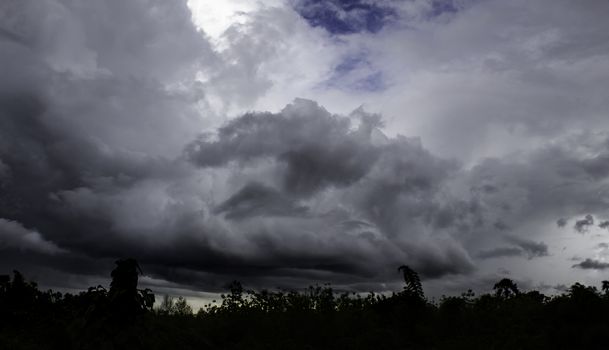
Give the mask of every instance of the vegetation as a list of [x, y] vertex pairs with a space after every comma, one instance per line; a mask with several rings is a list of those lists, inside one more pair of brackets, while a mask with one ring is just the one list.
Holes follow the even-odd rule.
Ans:
[[513, 281], [504, 278], [494, 286], [494, 293], [476, 296], [470, 290], [458, 297], [444, 297], [436, 303], [425, 300], [418, 275], [406, 265], [398, 269], [404, 274], [405, 290], [390, 295], [337, 293], [329, 286], [314, 286], [302, 291], [246, 291], [239, 282], [230, 283], [228, 292], [217, 305], [207, 305], [195, 314], [184, 298], [164, 297], [158, 308], [153, 308], [154, 296], [150, 290], [137, 290], [137, 280], [141, 270], [133, 259], [117, 261], [109, 291], [102, 286], [92, 287], [77, 295], [40, 291], [35, 283], [26, 281], [20, 273], [0, 277], [0, 349], [334, 349], [609, 349], [609, 282], [603, 280], [601, 290], [576, 283], [562, 295], [548, 297], [536, 291], [521, 292]]

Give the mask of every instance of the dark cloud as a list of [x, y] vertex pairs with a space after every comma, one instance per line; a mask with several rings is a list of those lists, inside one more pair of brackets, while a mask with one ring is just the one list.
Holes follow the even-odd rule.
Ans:
[[[4, 35], [0, 35], [0, 63], [4, 68], [0, 74], [0, 207], [2, 263], [4, 269], [23, 268], [35, 275], [43, 266], [69, 273], [94, 275], [103, 270], [104, 276], [116, 257], [134, 255], [141, 248], [142, 228], [153, 225], [154, 211], [149, 201], [164, 191], [155, 188], [184, 180], [186, 166], [175, 159], [184, 146], [183, 137], [194, 137], [196, 131], [191, 129], [197, 116], [196, 107], [183, 103], [190, 98], [190, 94], [167, 90], [167, 85], [188, 76], [184, 71], [199, 64], [201, 57], [213, 57], [208, 44], [190, 23], [190, 14], [184, 3], [169, 4], [161, 1], [144, 1], [130, 4], [108, 1], [80, 4], [64, 1], [35, 2], [10, 0], [0, 3], [0, 26]], [[179, 203], [165, 207], [179, 222]], [[96, 261], [110, 261], [109, 265], [98, 270]], [[176, 41], [173, 35], [180, 36], [182, 40]]]
[[468, 254], [457, 244], [452, 244], [440, 249], [417, 249], [412, 252], [413, 257], [409, 259], [412, 263], [413, 268], [420, 273], [423, 277], [432, 278], [437, 278], [451, 274], [467, 274], [474, 271], [475, 268]]
[[217, 140], [210, 141], [202, 139], [189, 145], [186, 156], [201, 167], [221, 166], [233, 161], [240, 163], [252, 162], [267, 157], [275, 159], [283, 169], [283, 181], [282, 186], [286, 191], [296, 194], [307, 195], [331, 185], [340, 186], [347, 186], [362, 178], [371, 168], [377, 159], [380, 149], [370, 141], [371, 133], [375, 125], [370, 123], [370, 119], [363, 119], [359, 128], [352, 131], [350, 119], [332, 115], [312, 101], [298, 100], [278, 114], [262, 113], [251, 113], [233, 120], [218, 131]]
[[609, 228], [609, 221], [606, 220], [604, 221], [599, 222], [598, 227], [603, 229], [608, 228]]
[[[478, 258], [519, 255], [530, 259], [548, 255], [548, 247], [522, 228], [585, 212], [598, 217], [606, 210], [608, 135], [579, 133], [566, 136], [539, 148], [499, 158], [486, 158], [467, 166], [432, 154], [417, 137], [383, 134], [381, 117], [358, 109], [348, 115], [332, 114], [312, 100], [297, 99], [277, 113], [251, 112], [232, 119], [219, 128], [211, 128], [206, 88], [235, 99], [237, 104], [255, 100], [269, 88], [270, 78], [259, 76], [260, 58], [281, 57], [283, 51], [264, 45], [272, 40], [252, 40], [245, 34], [261, 23], [231, 27], [223, 38], [231, 41], [230, 48], [219, 54], [190, 21], [191, 16], [184, 1], [145, 0], [134, 2], [102, 1], [78, 3], [66, 0], [33, 1], [7, 0], [0, 4], [0, 151], [0, 269], [24, 268], [35, 276], [69, 280], [69, 287], [80, 286], [107, 274], [116, 258], [130, 256], [137, 258], [152, 277], [201, 290], [218, 290], [235, 277], [255, 287], [298, 287], [316, 282], [330, 282], [350, 290], [386, 290], [400, 279], [395, 267], [406, 263], [414, 268], [428, 281], [473, 275], [477, 268], [469, 253], [478, 251]], [[380, 2], [306, 1], [307, 11], [322, 14], [316, 24], [333, 33], [378, 32], [394, 15]], [[347, 58], [334, 69], [349, 76], [361, 68], [364, 91], [383, 80], [366, 56]], [[426, 2], [436, 14], [455, 12], [454, 2]], [[587, 260], [575, 266], [582, 268], [604, 267], [604, 263]], [[482, 242], [501, 242], [498, 249], [480, 250]], [[583, 230], [594, 224], [591, 217], [575, 225]]]
[[573, 268], [586, 269], [599, 270], [603, 270], [609, 268], [609, 263], [604, 262], [597, 260], [588, 258], [583, 261], [579, 263], [572, 266]]
[[502, 221], [501, 220], [497, 220], [493, 225], [497, 230], [503, 231], [510, 230], [510, 227]]
[[508, 242], [513, 244], [513, 246], [507, 247], [500, 247], [488, 250], [482, 250], [476, 256], [482, 259], [486, 259], [504, 257], [526, 256], [528, 259], [532, 259], [536, 257], [548, 256], [548, 248], [546, 244], [542, 242], [537, 242], [513, 236], [505, 237]]
[[530, 240], [514, 236], [508, 236], [507, 241], [513, 244], [522, 249], [529, 259], [536, 257], [542, 257], [548, 255], [548, 248], [546, 244], [542, 242], [537, 242]]
[[517, 247], [500, 247], [492, 249], [480, 251], [476, 256], [482, 259], [505, 257], [521, 256], [523, 254], [523, 250]]
[[0, 251], [6, 249], [13, 249], [38, 252], [52, 254], [56, 254], [63, 251], [59, 248], [54, 244], [45, 240], [38, 232], [28, 230], [18, 223], [10, 220], [0, 219]]
[[609, 174], [609, 155], [606, 151], [604, 153], [593, 158], [587, 159], [583, 162], [583, 167], [589, 174], [595, 178], [606, 178]]
[[582, 219], [576, 221], [574, 225], [574, 229], [578, 232], [580, 233], [584, 233], [588, 231], [588, 228], [594, 224], [594, 219], [592, 215], [588, 214]]
[[559, 218], [556, 222], [557, 226], [561, 228], [566, 226], [568, 222], [568, 220], [564, 218]]
[[[70, 77], [57, 73], [42, 60], [20, 68], [33, 70], [33, 84], [19, 90], [8, 84], [0, 97], [2, 187], [7, 189], [0, 200], [0, 217], [10, 227], [1, 234], [7, 250], [3, 267], [12, 263], [35, 270], [37, 260], [64, 272], [97, 274], [100, 269], [93, 261], [109, 261], [122, 256], [136, 256], [153, 276], [211, 290], [236, 277], [255, 285], [278, 284], [299, 286], [320, 280], [346, 284], [397, 279], [393, 268], [405, 262], [417, 267], [426, 278], [473, 271], [473, 265], [466, 251], [450, 237], [426, 237], [425, 227], [440, 214], [442, 205], [434, 198], [442, 188], [442, 181], [456, 166], [451, 162], [435, 158], [417, 142], [403, 137], [388, 140], [378, 129], [379, 117], [358, 110], [350, 117], [332, 115], [311, 101], [298, 100], [278, 114], [253, 113], [240, 117], [218, 130], [216, 140], [198, 140], [186, 148], [186, 159], [171, 149], [158, 148], [160, 136], [139, 133], [153, 123], [152, 133], [165, 129], [159, 112], [186, 114], [162, 88], [140, 81], [102, 76], [97, 79]], [[448, 222], [467, 222], [468, 210], [453, 215], [446, 204], [442, 215], [454, 218]], [[35, 251], [38, 257], [25, 264], [20, 262], [25, 256], [9, 252], [22, 249]], [[172, 145], [179, 138], [167, 134], [164, 144]], [[220, 177], [224, 187], [214, 188], [213, 177]], [[97, 118], [107, 113], [107, 123], [98, 124]], [[220, 200], [211, 199], [208, 193], [214, 193]], [[344, 223], [367, 222], [364, 226]], [[39, 67], [45, 74], [34, 72]]]
[[259, 183], [249, 183], [236, 193], [216, 208], [216, 213], [225, 213], [227, 218], [232, 219], [236, 219], [257, 216], [298, 216], [306, 213], [307, 208], [299, 205], [289, 198], [284, 196], [277, 190]]
[[[201, 64], [197, 55], [179, 54], [189, 42], [200, 55], [216, 59], [195, 29], [181, 24], [190, 22], [183, 6], [150, 1], [138, 5], [97, 2], [91, 13], [121, 13], [115, 26], [100, 23], [81, 7], [59, 1], [61, 19], [79, 29], [77, 38], [59, 47], [59, 38], [45, 36], [47, 22], [38, 25], [27, 2], [9, 2], [22, 16], [9, 30], [26, 39], [16, 42], [14, 36], [2, 36], [0, 60], [7, 69], [0, 83], [0, 159], [2, 268], [22, 268], [36, 276], [44, 268], [57, 269], [58, 274], [90, 276], [79, 281], [103, 277], [114, 259], [130, 255], [138, 259], [151, 276], [202, 289], [216, 290], [235, 277], [256, 286], [301, 286], [322, 280], [349, 287], [377, 285], [399, 279], [394, 267], [408, 262], [428, 278], [471, 272], [475, 268], [466, 250], [452, 236], [452, 224], [468, 225], [472, 213], [467, 205], [440, 200], [444, 181], [457, 168], [455, 163], [432, 156], [416, 139], [385, 137], [379, 129], [381, 118], [358, 109], [349, 116], [333, 115], [312, 101], [297, 100], [279, 113], [250, 113], [231, 121], [208, 138], [195, 139], [198, 112], [190, 94], [171, 88], [178, 82], [190, 85], [182, 69]], [[428, 227], [439, 222], [445, 232], [431, 235]], [[166, 30], [184, 39], [184, 43], [168, 39]], [[73, 58], [63, 50], [72, 50], [84, 56]], [[139, 22], [146, 32], [128, 26]], [[122, 59], [126, 46], [135, 50]], [[157, 48], [164, 59], [154, 59]]]
[[[438, 237], [437, 244], [430, 244], [435, 238], [423, 238], [425, 227], [433, 225], [450, 231], [456, 223], [467, 227], [475, 210], [471, 205], [460, 201], [438, 202], [435, 197], [442, 191], [444, 179], [457, 168], [453, 162], [436, 158], [421, 147], [418, 141], [401, 137], [390, 139], [382, 135], [375, 126], [380, 125], [379, 117], [357, 109], [350, 117], [332, 115], [312, 101], [297, 100], [277, 114], [263, 113], [250, 113], [231, 121], [214, 135], [209, 135], [189, 145], [186, 152], [186, 158], [204, 169], [217, 169], [232, 164], [243, 170], [262, 167], [272, 175], [261, 178], [266, 184], [258, 183], [254, 186], [250, 183], [218, 207], [217, 212], [227, 212], [227, 219], [248, 219], [251, 224], [271, 221], [277, 226], [277, 216], [286, 216], [285, 220], [293, 220], [292, 233], [285, 232], [281, 240], [299, 241], [298, 228], [322, 224], [331, 228], [331, 240], [322, 247], [334, 251], [331, 255], [339, 254], [344, 244], [369, 246], [368, 265], [357, 267], [357, 261], [362, 261], [357, 249], [341, 253], [340, 263], [322, 264], [325, 268], [338, 272], [341, 265], [356, 267], [351, 273], [359, 272], [369, 274], [370, 269], [386, 269], [390, 261], [407, 260], [426, 277], [438, 277], [445, 274], [470, 272], [474, 268], [466, 251], [450, 238]], [[264, 249], [284, 252], [287, 248], [285, 242], [278, 246], [277, 238], [268, 238], [269, 232], [256, 235], [256, 245], [264, 244]], [[395, 257], [379, 256], [381, 250], [389, 249], [389, 244], [400, 248]], [[307, 201], [308, 211], [295, 203], [298, 199]], [[334, 241], [334, 237], [344, 237], [347, 243]], [[409, 236], [423, 242], [414, 244], [408, 240]], [[304, 251], [308, 244], [304, 242], [297, 246]], [[344, 209], [337, 211], [331, 206], [337, 206]], [[296, 255], [303, 262], [304, 256]]]
[[[502, 158], [488, 158], [476, 164], [466, 176], [471, 185], [473, 195], [484, 210], [484, 217], [495, 222], [499, 220], [515, 231], [525, 223], [547, 222], [556, 217], [562, 218], [557, 221], [558, 226], [567, 224], [567, 217], [583, 212], [589, 215], [575, 222], [573, 227], [582, 234], [594, 224], [594, 216], [604, 212], [606, 207], [604, 196], [609, 193], [603, 184], [606, 178], [592, 178], [584, 166], [588, 158], [581, 155], [607, 152], [607, 135], [603, 133], [592, 135], [585, 133], [579, 133], [565, 138], [560, 141], [526, 153], [513, 154]], [[582, 145], [585, 152], [574, 152], [575, 145]], [[494, 189], [490, 192], [481, 190], [482, 183]]]

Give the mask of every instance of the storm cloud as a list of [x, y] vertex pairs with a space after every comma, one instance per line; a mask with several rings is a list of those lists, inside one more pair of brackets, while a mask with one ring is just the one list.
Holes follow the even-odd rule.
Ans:
[[522, 249], [522, 251], [526, 254], [529, 259], [536, 257], [542, 257], [548, 255], [548, 247], [545, 243], [541, 242], [536, 242], [531, 240], [515, 237], [508, 237], [508, 241], [512, 243]]
[[[407, 260], [425, 276], [436, 277], [449, 273], [462, 273], [474, 269], [467, 252], [451, 237], [450, 231], [430, 233], [430, 228], [443, 222], [469, 224], [470, 215], [457, 200], [453, 207], [437, 200], [443, 191], [443, 181], [456, 171], [457, 165], [452, 161], [436, 158], [424, 149], [417, 140], [400, 137], [393, 139], [387, 137], [377, 128], [381, 125], [379, 116], [356, 110], [349, 116], [333, 115], [312, 101], [297, 100], [279, 113], [250, 113], [229, 122], [214, 135], [207, 135], [186, 147], [186, 158], [203, 169], [218, 169], [229, 165], [241, 171], [231, 180], [236, 184], [243, 183], [240, 189], [215, 210], [231, 221], [249, 219], [252, 231], [257, 224], [282, 225], [292, 220], [297, 223], [291, 231], [278, 227], [284, 239], [297, 242], [303, 238], [298, 232], [300, 227], [317, 227], [308, 237], [327, 241], [322, 249], [341, 250], [344, 244], [364, 247], [371, 254], [367, 259], [369, 266], [359, 268], [363, 274], [376, 269], [389, 269], [390, 261]], [[356, 249], [341, 258], [347, 262], [351, 253], [358, 253]], [[394, 250], [393, 256], [384, 256], [387, 249]], [[345, 243], [338, 244], [337, 237], [343, 237]], [[264, 242], [277, 249], [276, 242]], [[269, 239], [257, 236], [256, 240], [265, 241]]]
[[584, 233], [588, 231], [588, 228], [594, 224], [594, 218], [592, 215], [588, 214], [582, 219], [576, 221], [574, 225], [574, 229], [578, 232], [580, 233]]
[[[191, 93], [171, 87], [175, 82], [195, 84], [183, 75], [182, 68], [218, 64], [204, 37], [178, 19], [189, 14], [181, 5], [170, 6], [152, 1], [141, 3], [139, 8], [111, 3], [91, 10], [132, 13], [144, 25], [160, 20], [179, 23], [178, 28], [209, 61], [192, 54], [156, 61], [145, 46], [135, 54], [146, 58], [142, 64], [130, 65], [130, 58], [121, 58], [123, 44], [101, 41], [115, 30], [127, 46], [141, 47], [128, 41], [140, 37], [177, 55], [176, 42], [166, 40], [165, 28], [150, 28], [145, 33], [128, 31], [121, 26], [97, 28], [80, 9], [67, 2], [54, 3], [52, 13], [83, 30], [71, 48], [57, 47], [60, 39], [44, 37], [52, 24], [32, 22], [36, 6], [27, 2], [10, 2], [5, 5], [16, 17], [3, 38], [2, 62], [7, 67], [0, 91], [2, 183], [3, 193], [0, 203], [3, 250], [34, 250], [37, 254], [27, 266], [34, 269], [37, 260], [60, 271], [97, 274], [99, 269], [92, 259], [109, 262], [121, 256], [135, 256], [156, 277], [214, 290], [231, 278], [239, 277], [256, 285], [265, 285], [273, 276], [277, 284], [302, 284], [319, 279], [347, 284], [366, 278], [374, 280], [397, 279], [390, 271], [405, 261], [419, 268], [426, 277], [472, 271], [473, 264], [464, 248], [447, 233], [433, 234], [426, 228], [443, 211], [437, 197], [441, 193], [443, 180], [455, 169], [455, 163], [434, 157], [415, 140], [402, 137], [389, 139], [379, 130], [381, 118], [358, 109], [349, 116], [333, 115], [310, 100], [297, 100], [278, 113], [248, 113], [225, 124], [212, 134], [196, 130], [197, 110]], [[67, 49], [90, 53], [86, 66], [74, 65], [53, 53]], [[5, 254], [1, 265], [18, 264], [13, 254]], [[78, 269], [65, 262], [80, 259]]]
[[593, 259], [588, 258], [583, 261], [579, 263], [572, 266], [574, 268], [586, 269], [599, 270], [603, 270], [609, 268], [609, 263]]
[[482, 251], [477, 254], [478, 257], [484, 259], [503, 257], [521, 256], [523, 252], [520, 248], [514, 247], [501, 247]]
[[512, 246], [506, 247], [501, 247], [480, 251], [476, 256], [483, 259], [505, 257], [526, 256], [529, 260], [538, 257], [543, 257], [548, 255], [548, 248], [546, 244], [542, 242], [537, 242], [530, 240], [513, 236], [507, 236], [505, 240], [513, 245]]
[[[575, 235], [604, 228], [609, 192], [609, 135], [605, 128], [607, 86], [599, 75], [608, 50], [601, 30], [581, 18], [603, 12], [561, 2], [555, 18], [545, 23], [536, 6], [519, 3], [507, 7], [496, 2], [380, 1], [295, 1], [254, 9], [215, 38], [192, 22], [194, 14], [184, 1], [5, 1], [0, 4], [0, 167], [0, 269], [21, 268], [52, 286], [81, 288], [106, 276], [115, 259], [130, 256], [138, 259], [152, 283], [216, 292], [234, 278], [254, 287], [299, 287], [326, 281], [348, 290], [361, 291], [399, 289], [397, 266], [408, 264], [421, 274], [425, 282], [448, 285], [457, 281], [477, 280], [505, 267], [518, 274], [517, 267], [560, 256], [555, 239], [591, 246], [594, 235]], [[498, 9], [528, 16], [522, 33], [499, 21], [514, 38], [488, 38], [483, 20]], [[606, 269], [602, 260], [587, 259], [565, 270]], [[431, 112], [416, 103], [431, 100], [436, 107]], [[502, 101], [478, 88], [487, 84]], [[544, 57], [555, 64], [540, 71]], [[578, 75], [581, 89], [567, 81]], [[463, 58], [461, 51], [471, 52], [471, 61]], [[595, 91], [586, 96], [576, 95], [580, 90]], [[574, 230], [557, 230], [570, 222]], [[363, 79], [365, 88], [352, 88]], [[584, 256], [585, 251], [563, 253]]]

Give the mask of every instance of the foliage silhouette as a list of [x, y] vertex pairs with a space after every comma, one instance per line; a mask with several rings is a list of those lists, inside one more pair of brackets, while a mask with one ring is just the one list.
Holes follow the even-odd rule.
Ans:
[[389, 294], [362, 294], [335, 290], [328, 285], [313, 286], [301, 291], [286, 290], [262, 291], [247, 290], [238, 282], [232, 282], [219, 302], [207, 305], [194, 314], [184, 298], [165, 296], [157, 309], [152, 309], [153, 295], [149, 290], [137, 290], [137, 281], [141, 271], [134, 259], [117, 260], [109, 290], [99, 285], [75, 295], [39, 290], [38, 286], [15, 271], [12, 276], [0, 276], [0, 349], [185, 349], [604, 349], [609, 348], [607, 336], [609, 329], [609, 283], [602, 282], [601, 289], [576, 283], [563, 294], [549, 297], [537, 291], [520, 291], [512, 280], [504, 279], [495, 284], [493, 294], [476, 295], [470, 290], [458, 296], [444, 297], [434, 303], [425, 298], [418, 275], [411, 268], [401, 267], [406, 285], [403, 291]]
[[510, 298], [519, 294], [520, 294], [516, 284], [512, 280], [507, 278], [504, 278], [495, 284], [493, 288], [495, 291], [495, 295], [500, 298], [506, 298], [504, 299]]
[[408, 266], [403, 265], [398, 268], [398, 271], [402, 271], [405, 284], [404, 290], [405, 292], [417, 297], [422, 298], [424, 297], [421, 283], [418, 274]]
[[137, 288], [139, 274], [142, 274], [141, 269], [135, 259], [124, 259], [115, 261], [116, 267], [111, 274], [112, 280], [109, 293], [110, 303], [111, 307], [116, 315], [122, 320], [132, 321], [135, 316], [141, 312], [151, 310], [155, 300], [154, 295], [150, 289], [141, 290]]

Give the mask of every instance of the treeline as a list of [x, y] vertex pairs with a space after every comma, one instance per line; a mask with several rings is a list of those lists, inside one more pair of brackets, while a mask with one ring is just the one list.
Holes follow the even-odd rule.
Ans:
[[470, 290], [457, 297], [444, 297], [437, 302], [430, 302], [424, 297], [418, 275], [406, 266], [399, 267], [404, 276], [404, 290], [389, 295], [337, 293], [329, 286], [314, 286], [302, 291], [247, 291], [237, 282], [233, 282], [218, 304], [208, 305], [195, 313], [183, 298], [173, 299], [166, 296], [157, 308], [153, 308], [154, 296], [150, 290], [137, 290], [137, 279], [141, 271], [134, 259], [119, 260], [113, 272], [110, 288], [93, 287], [76, 295], [40, 290], [35, 283], [26, 281], [20, 273], [0, 277], [0, 349], [279, 349], [609, 349], [609, 282], [603, 280], [601, 290], [576, 283], [561, 295], [549, 297], [537, 291], [520, 291], [514, 281], [504, 279], [495, 284], [493, 293], [476, 296]]

